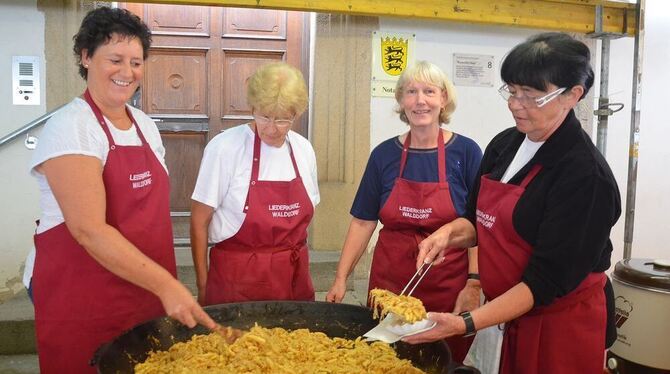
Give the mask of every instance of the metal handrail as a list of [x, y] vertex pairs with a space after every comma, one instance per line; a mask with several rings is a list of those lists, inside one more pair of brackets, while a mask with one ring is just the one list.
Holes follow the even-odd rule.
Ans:
[[58, 111], [66, 105], [65, 104], [32, 121], [24, 126], [1, 138], [0, 139], [0, 149], [5, 143], [9, 143], [18, 137], [26, 133], [36, 127], [46, 122], [50, 118]]

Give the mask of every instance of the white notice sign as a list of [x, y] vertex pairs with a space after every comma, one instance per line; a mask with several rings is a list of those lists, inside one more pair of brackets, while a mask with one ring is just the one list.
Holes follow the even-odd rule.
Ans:
[[492, 87], [494, 84], [494, 56], [490, 55], [460, 54], [453, 54], [453, 81], [455, 85], [466, 86]]

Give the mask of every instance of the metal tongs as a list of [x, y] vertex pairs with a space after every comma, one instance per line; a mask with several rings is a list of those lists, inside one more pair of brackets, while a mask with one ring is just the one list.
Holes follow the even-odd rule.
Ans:
[[[363, 335], [367, 341], [372, 341], [379, 340], [390, 344], [396, 342], [406, 336], [429, 330], [434, 327], [437, 323], [427, 320], [420, 321], [413, 324], [406, 324], [398, 316], [393, 313], [389, 313], [378, 325]], [[431, 267], [433, 262], [425, 263], [418, 269], [399, 295], [411, 296], [411, 295]], [[407, 293], [407, 291], [413, 283], [413, 287]]]
[[[407, 290], [410, 286], [416, 277], [420, 275], [420, 276], [416, 281], [411, 289], [405, 296], [411, 296], [411, 295], [431, 267], [433, 263], [431, 262], [428, 263], [424, 262], [421, 267], [419, 267], [413, 276], [408, 282], [407, 284], [400, 293], [399, 296], [404, 295]], [[425, 267], [425, 272], [424, 270]]]

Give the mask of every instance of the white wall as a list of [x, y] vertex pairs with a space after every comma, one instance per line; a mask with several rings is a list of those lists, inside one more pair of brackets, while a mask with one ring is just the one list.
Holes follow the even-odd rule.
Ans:
[[[518, 28], [459, 24], [442, 22], [381, 18], [380, 31], [411, 33], [416, 34], [415, 61], [426, 60], [438, 65], [450, 78], [453, 74], [452, 61], [454, 53], [469, 54], [482, 54], [495, 56], [495, 82], [493, 87], [456, 86], [458, 101], [457, 108], [448, 127], [452, 130], [474, 139], [483, 149], [493, 136], [505, 128], [512, 126], [514, 123], [505, 103], [497, 92], [497, 88], [502, 84], [499, 75], [499, 64], [502, 58], [512, 47], [538, 31]], [[389, 138], [405, 131], [407, 127], [393, 110], [397, 105], [394, 98], [371, 98], [371, 143], [372, 147]]]
[[[6, 135], [45, 113], [45, 107], [44, 31], [44, 16], [36, 7], [36, 0], [10, 0], [0, 3], [0, 71], [0, 112], [2, 116], [0, 123], [0, 137]], [[32, 244], [32, 235], [35, 225], [34, 220], [39, 217], [37, 185], [28, 174], [27, 167], [32, 153], [23, 144], [23, 137], [12, 143], [6, 144], [0, 149], [0, 179], [2, 186], [0, 197], [0, 231], [2, 235], [0, 239], [0, 303], [22, 289], [20, 281], [25, 257]], [[11, 88], [12, 56], [19, 55], [40, 56], [40, 65], [41, 89], [42, 95], [39, 106], [12, 106]]]
[[645, 257], [670, 259], [670, 245], [668, 245], [668, 234], [670, 234], [670, 220], [668, 216], [670, 209], [670, 178], [668, 167], [670, 163], [670, 123], [667, 111], [670, 85], [670, 75], [668, 69], [670, 58], [670, 3], [666, 0], [646, 0], [646, 30], [644, 46], [642, 81], [639, 164], [636, 200], [635, 227], [632, 253], [634, 257]]
[[[666, 234], [670, 231], [670, 220], [666, 217], [670, 207], [670, 175], [665, 171], [666, 165], [670, 165], [670, 148], [667, 144], [670, 133], [668, 118], [664, 111], [667, 106], [667, 91], [670, 86], [670, 75], [666, 67], [670, 59], [670, 3], [665, 0], [646, 0], [645, 31], [643, 53], [640, 132], [638, 168], [632, 251], [631, 256], [638, 258], [661, 258], [670, 259], [670, 249], [667, 244]], [[625, 104], [625, 109], [610, 117], [608, 128], [606, 157], [619, 185], [624, 211], [612, 231], [611, 239], [614, 245], [613, 264], [623, 258], [623, 251], [630, 133], [634, 42], [633, 38], [624, 38], [611, 41], [609, 88], [609, 102], [620, 102]], [[599, 64], [596, 70], [598, 83], [599, 69]], [[594, 125], [594, 140], [596, 130]]]
[[[646, 34], [643, 79], [640, 153], [633, 257], [670, 258], [670, 252], [664, 248], [664, 233], [670, 232], [670, 221], [665, 216], [670, 209], [670, 178], [662, 166], [670, 164], [670, 148], [667, 144], [670, 132], [667, 116], [662, 113], [670, 84], [670, 76], [665, 68], [670, 58], [670, 21], [670, 3], [660, 0], [647, 0]], [[456, 86], [459, 101], [449, 129], [474, 139], [483, 149], [495, 134], [514, 124], [505, 103], [496, 92], [501, 83], [499, 73], [501, 59], [512, 47], [540, 30], [478, 25], [464, 25], [439, 22], [382, 18], [379, 30], [416, 34], [416, 60], [428, 60], [440, 66], [448, 75], [452, 75], [452, 53], [465, 53], [494, 55], [497, 72], [495, 85], [491, 88]], [[626, 108], [610, 118], [606, 156], [617, 179], [624, 201], [626, 193], [633, 55], [633, 38], [628, 37], [611, 41], [609, 96], [611, 102], [623, 102]], [[388, 138], [407, 130], [393, 110], [397, 105], [394, 98], [371, 98], [371, 148]], [[612, 258], [613, 264], [622, 258], [623, 244], [624, 212], [611, 235], [615, 249]], [[595, 47], [594, 67], [597, 77], [593, 90], [597, 94], [600, 69], [600, 43], [588, 42]], [[594, 121], [593, 136], [595, 141], [596, 125]]]

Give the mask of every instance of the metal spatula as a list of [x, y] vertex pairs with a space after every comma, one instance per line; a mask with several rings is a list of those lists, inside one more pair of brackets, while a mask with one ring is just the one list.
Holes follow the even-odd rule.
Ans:
[[238, 338], [242, 336], [245, 332], [239, 329], [234, 328], [218, 324], [211, 330], [223, 336], [228, 344], [234, 343]]

